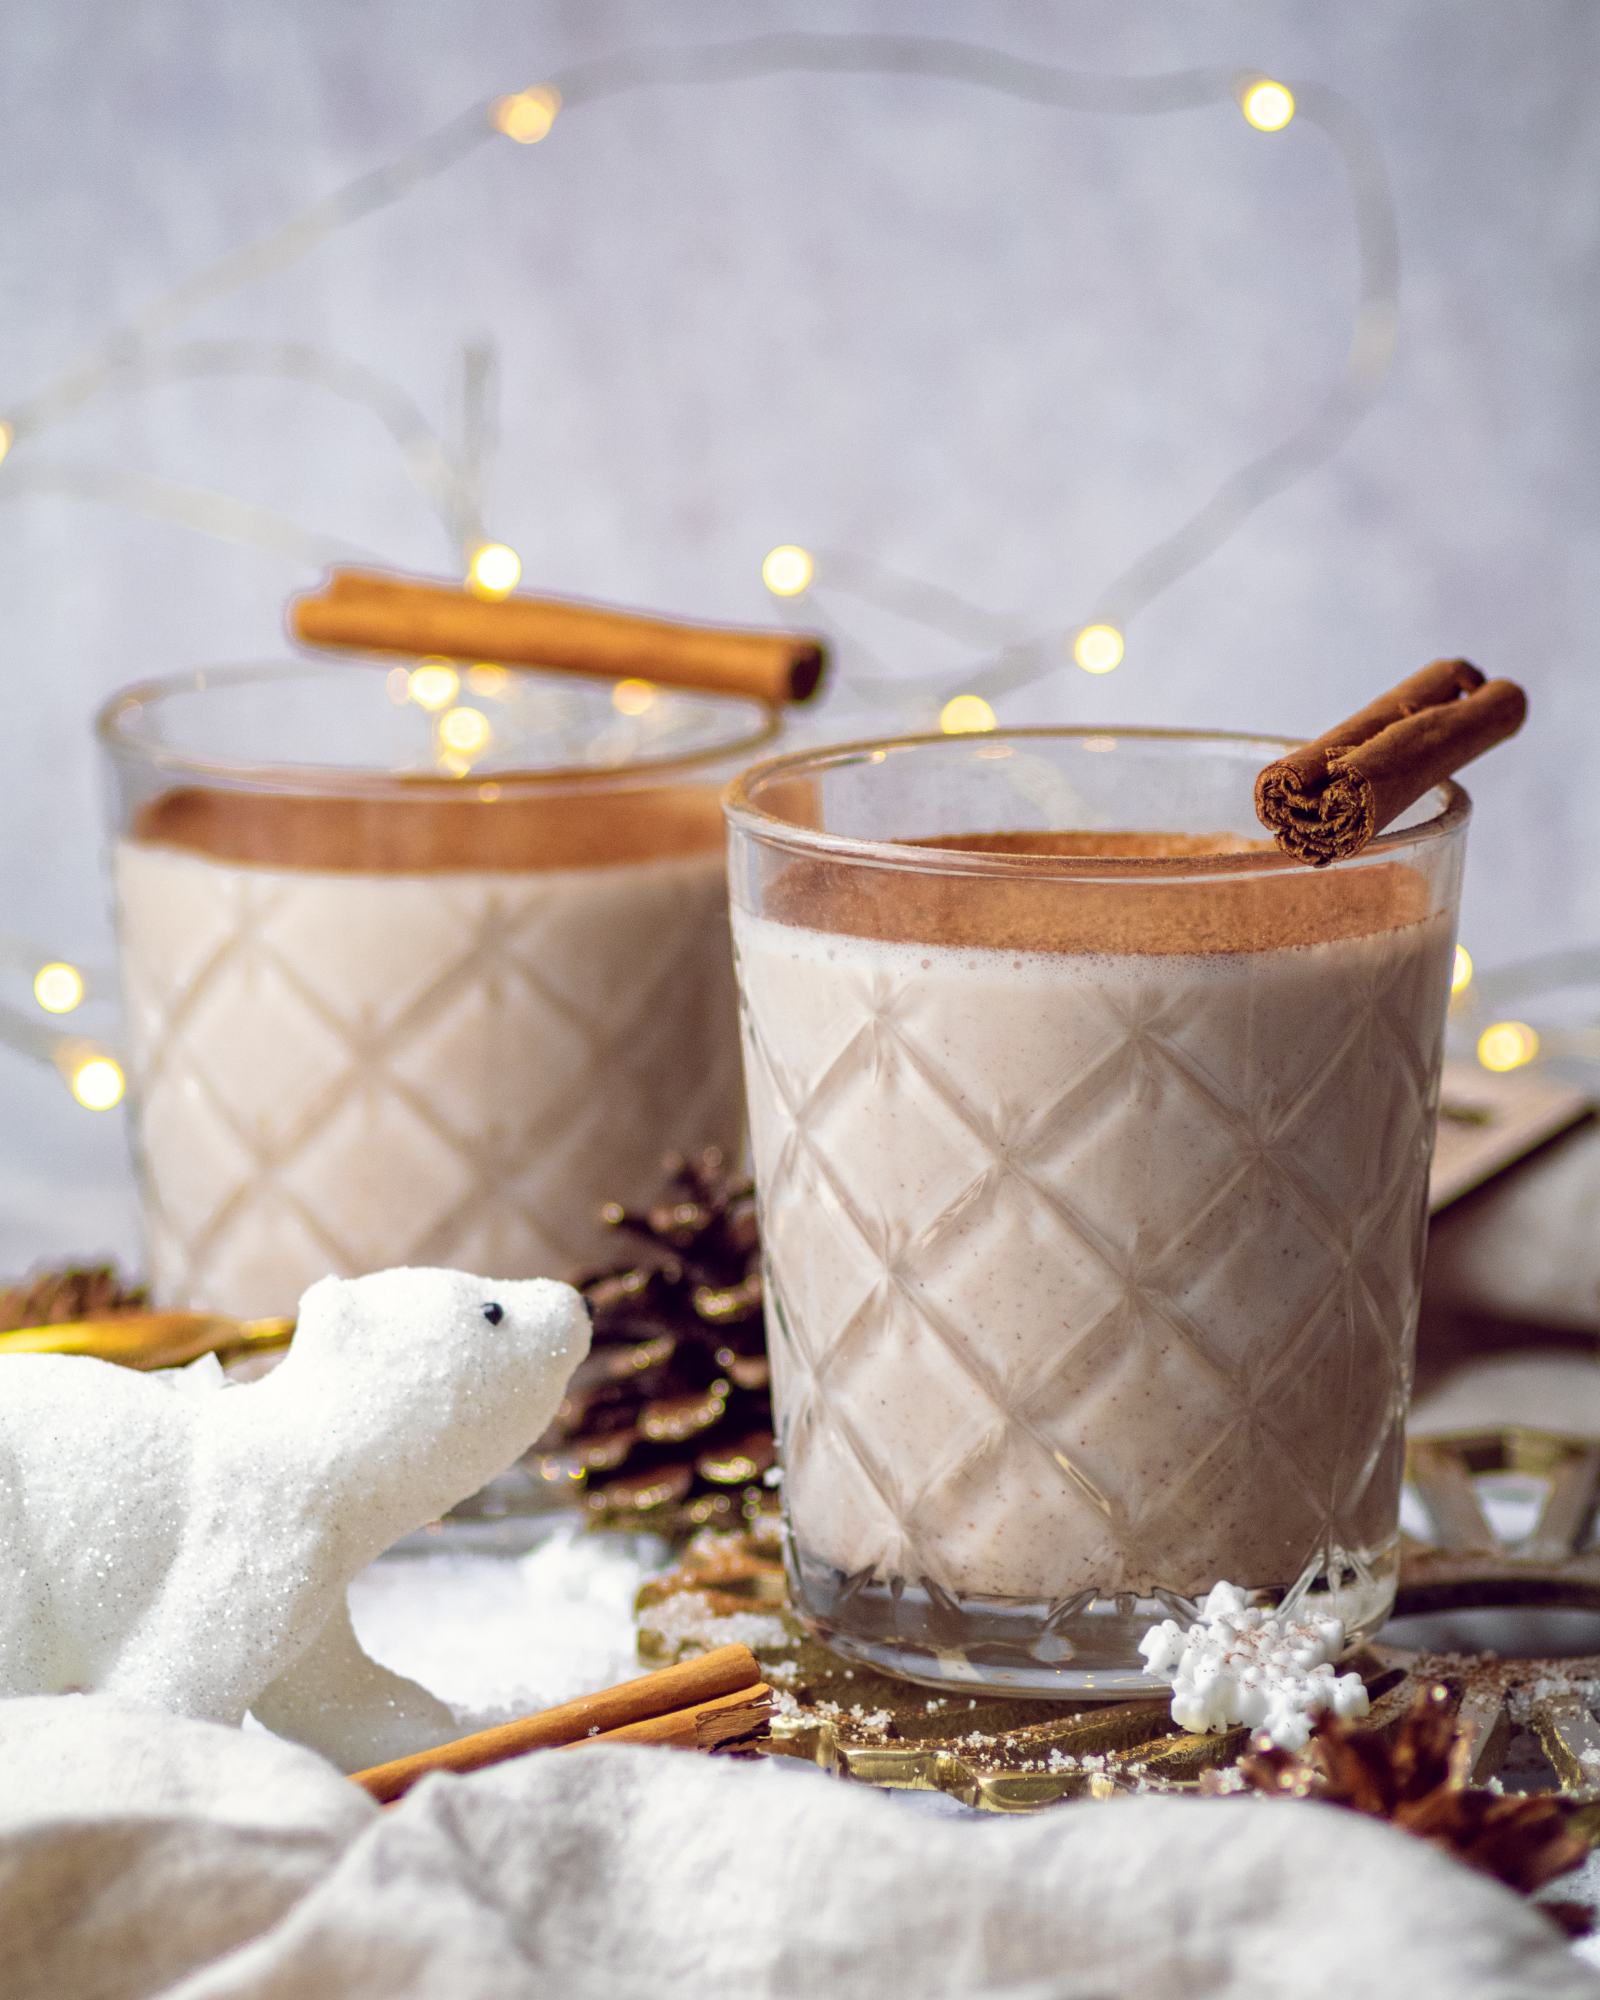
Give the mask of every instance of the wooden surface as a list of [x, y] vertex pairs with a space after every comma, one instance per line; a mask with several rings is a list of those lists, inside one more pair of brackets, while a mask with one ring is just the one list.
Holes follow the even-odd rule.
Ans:
[[1435, 1215], [1591, 1114], [1586, 1095], [1556, 1081], [1541, 1071], [1492, 1073], [1471, 1060], [1447, 1062], [1443, 1079], [1440, 1120], [1430, 1180], [1430, 1213]]

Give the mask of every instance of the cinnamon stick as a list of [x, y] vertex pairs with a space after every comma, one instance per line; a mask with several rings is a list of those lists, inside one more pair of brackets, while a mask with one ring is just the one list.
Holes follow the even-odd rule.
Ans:
[[757, 1740], [764, 1732], [771, 1713], [771, 1688], [760, 1680], [752, 1686], [708, 1701], [575, 1740], [562, 1748], [579, 1749], [590, 1743], [643, 1743], [710, 1751]]
[[769, 703], [804, 702], [818, 690], [827, 664], [826, 646], [817, 635], [740, 629], [662, 619], [573, 600], [539, 598], [518, 594], [491, 600], [462, 587], [375, 572], [334, 570], [320, 593], [294, 599], [288, 612], [292, 634], [307, 644], [330, 648], [546, 668], [609, 679], [634, 678], [713, 693], [749, 696]]
[[1427, 791], [1518, 730], [1527, 712], [1524, 690], [1508, 680], [1487, 681], [1476, 667], [1461, 658], [1435, 661], [1298, 751], [1265, 767], [1255, 787], [1256, 812], [1281, 848], [1316, 867], [1354, 855]]
[[755, 1734], [765, 1719], [770, 1699], [754, 1655], [743, 1645], [730, 1645], [588, 1696], [353, 1774], [353, 1780], [381, 1802], [397, 1798], [430, 1772], [476, 1770], [534, 1750], [575, 1745], [595, 1740], [679, 1742], [710, 1748], [733, 1737]]

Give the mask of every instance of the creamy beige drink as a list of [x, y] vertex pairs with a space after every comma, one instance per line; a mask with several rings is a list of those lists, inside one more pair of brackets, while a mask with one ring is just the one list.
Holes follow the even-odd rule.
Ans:
[[[803, 1602], [818, 1622], [889, 1660], [978, 1658], [973, 1677], [1006, 1680], [1008, 1662], [1095, 1661], [1082, 1619], [1101, 1606], [1112, 1661], [1138, 1605], [1198, 1597], [1222, 1579], [1251, 1590], [1328, 1589], [1352, 1631], [1380, 1620], [1393, 1590], [1400, 1459], [1453, 920], [1411, 868], [1386, 863], [1334, 879], [1303, 871], [1206, 883], [998, 881], [789, 861], [767, 880], [761, 913], [735, 910], [754, 1156], [770, 1271], [769, 1312], [793, 1561]], [[947, 843], [970, 850], [1175, 856], [1209, 845], [1170, 837], [1002, 835]]]
[[114, 872], [151, 1275], [160, 1302], [251, 1315], [288, 1311], [313, 1279], [400, 1264], [453, 1265], [514, 1277], [562, 1273], [614, 1251], [597, 1219], [603, 1200], [646, 1201], [669, 1149], [739, 1142], [741, 1098], [723, 863], [714, 789], [684, 787], [571, 806], [472, 798], [439, 806], [174, 792], [154, 802], [115, 849]]

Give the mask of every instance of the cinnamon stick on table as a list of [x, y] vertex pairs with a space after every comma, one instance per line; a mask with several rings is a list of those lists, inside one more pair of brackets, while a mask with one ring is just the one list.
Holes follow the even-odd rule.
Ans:
[[430, 1772], [470, 1772], [535, 1750], [582, 1746], [594, 1742], [645, 1742], [708, 1750], [753, 1743], [764, 1735], [772, 1697], [753, 1654], [743, 1645], [730, 1645], [566, 1704], [353, 1774], [353, 1780], [381, 1802], [395, 1800]]
[[1462, 659], [1437, 660], [1300, 750], [1267, 766], [1256, 779], [1256, 813], [1283, 849], [1316, 867], [1354, 855], [1428, 790], [1518, 730], [1526, 714], [1526, 695], [1508, 680], [1487, 681], [1477, 667]]
[[376, 572], [332, 570], [321, 593], [298, 597], [290, 606], [291, 631], [307, 644], [332, 648], [554, 669], [611, 679], [632, 678], [715, 693], [746, 695], [771, 703], [805, 701], [817, 691], [828, 661], [824, 641], [812, 634], [746, 630], [661, 619], [578, 601], [517, 595], [486, 599], [464, 587]]

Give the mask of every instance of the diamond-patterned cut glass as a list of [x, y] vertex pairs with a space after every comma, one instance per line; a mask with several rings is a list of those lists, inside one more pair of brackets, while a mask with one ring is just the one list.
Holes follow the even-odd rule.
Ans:
[[[606, 1199], [646, 1200], [666, 1152], [686, 1142], [738, 1145], [741, 1095], [721, 856], [557, 875], [437, 875], [428, 880], [231, 867], [180, 852], [125, 843], [118, 856], [119, 913], [151, 1277], [163, 1303], [255, 1314], [287, 1310], [315, 1277], [408, 1263], [463, 1266], [506, 1277], [562, 1273], [608, 1254], [597, 1210]], [[209, 942], [203, 958], [169, 954], [162, 913], [177, 903]]]
[[719, 795], [725, 777], [777, 732], [773, 711], [753, 699], [651, 689], [620, 713], [610, 683], [555, 672], [461, 673], [457, 699], [481, 718], [482, 747], [469, 774], [442, 752], [439, 717], [413, 698], [414, 678], [402, 664], [306, 660], [200, 671], [123, 691], [98, 718], [112, 781], [113, 860], [135, 1145], [151, 1282], [161, 1303], [253, 1316], [287, 1313], [315, 1278], [408, 1263], [459, 1266], [498, 1276], [563, 1275], [615, 1255], [601, 1204], [647, 1202], [669, 1151], [740, 1144], [742, 1098]]
[[[1011, 857], [941, 863], [932, 849], [883, 849], [901, 828], [926, 836], [933, 797], [951, 829], [1030, 827], [1030, 792], [993, 742], [784, 760], [763, 770], [811, 779], [804, 826], [763, 819], [761, 769], [733, 795], [735, 923], [754, 1157], [763, 1218], [792, 1580], [802, 1608], [837, 1645], [926, 1678], [1107, 1692], [1137, 1684], [1136, 1641], [1145, 1624], [1225, 1579], [1269, 1596], [1326, 1595], [1353, 1631], [1374, 1629], [1392, 1597], [1400, 1469], [1464, 808], [1446, 807], [1444, 830], [1389, 844], [1354, 883], [1246, 854], [1219, 893], [1216, 867], [1125, 875], [1083, 916], [1084, 861], [1064, 858], [1049, 886]], [[1249, 778], [1273, 747], [1063, 734], [1019, 745], [1013, 758], [1069, 777], [1083, 828], [1183, 803], [1187, 760], [1206, 759], [1192, 832], [1248, 832]], [[1234, 767], [1240, 825], [1214, 816], [1230, 788], [1214, 764]], [[861, 841], [807, 856], [808, 828]], [[1102, 915], [1129, 948], [1102, 948]]]

